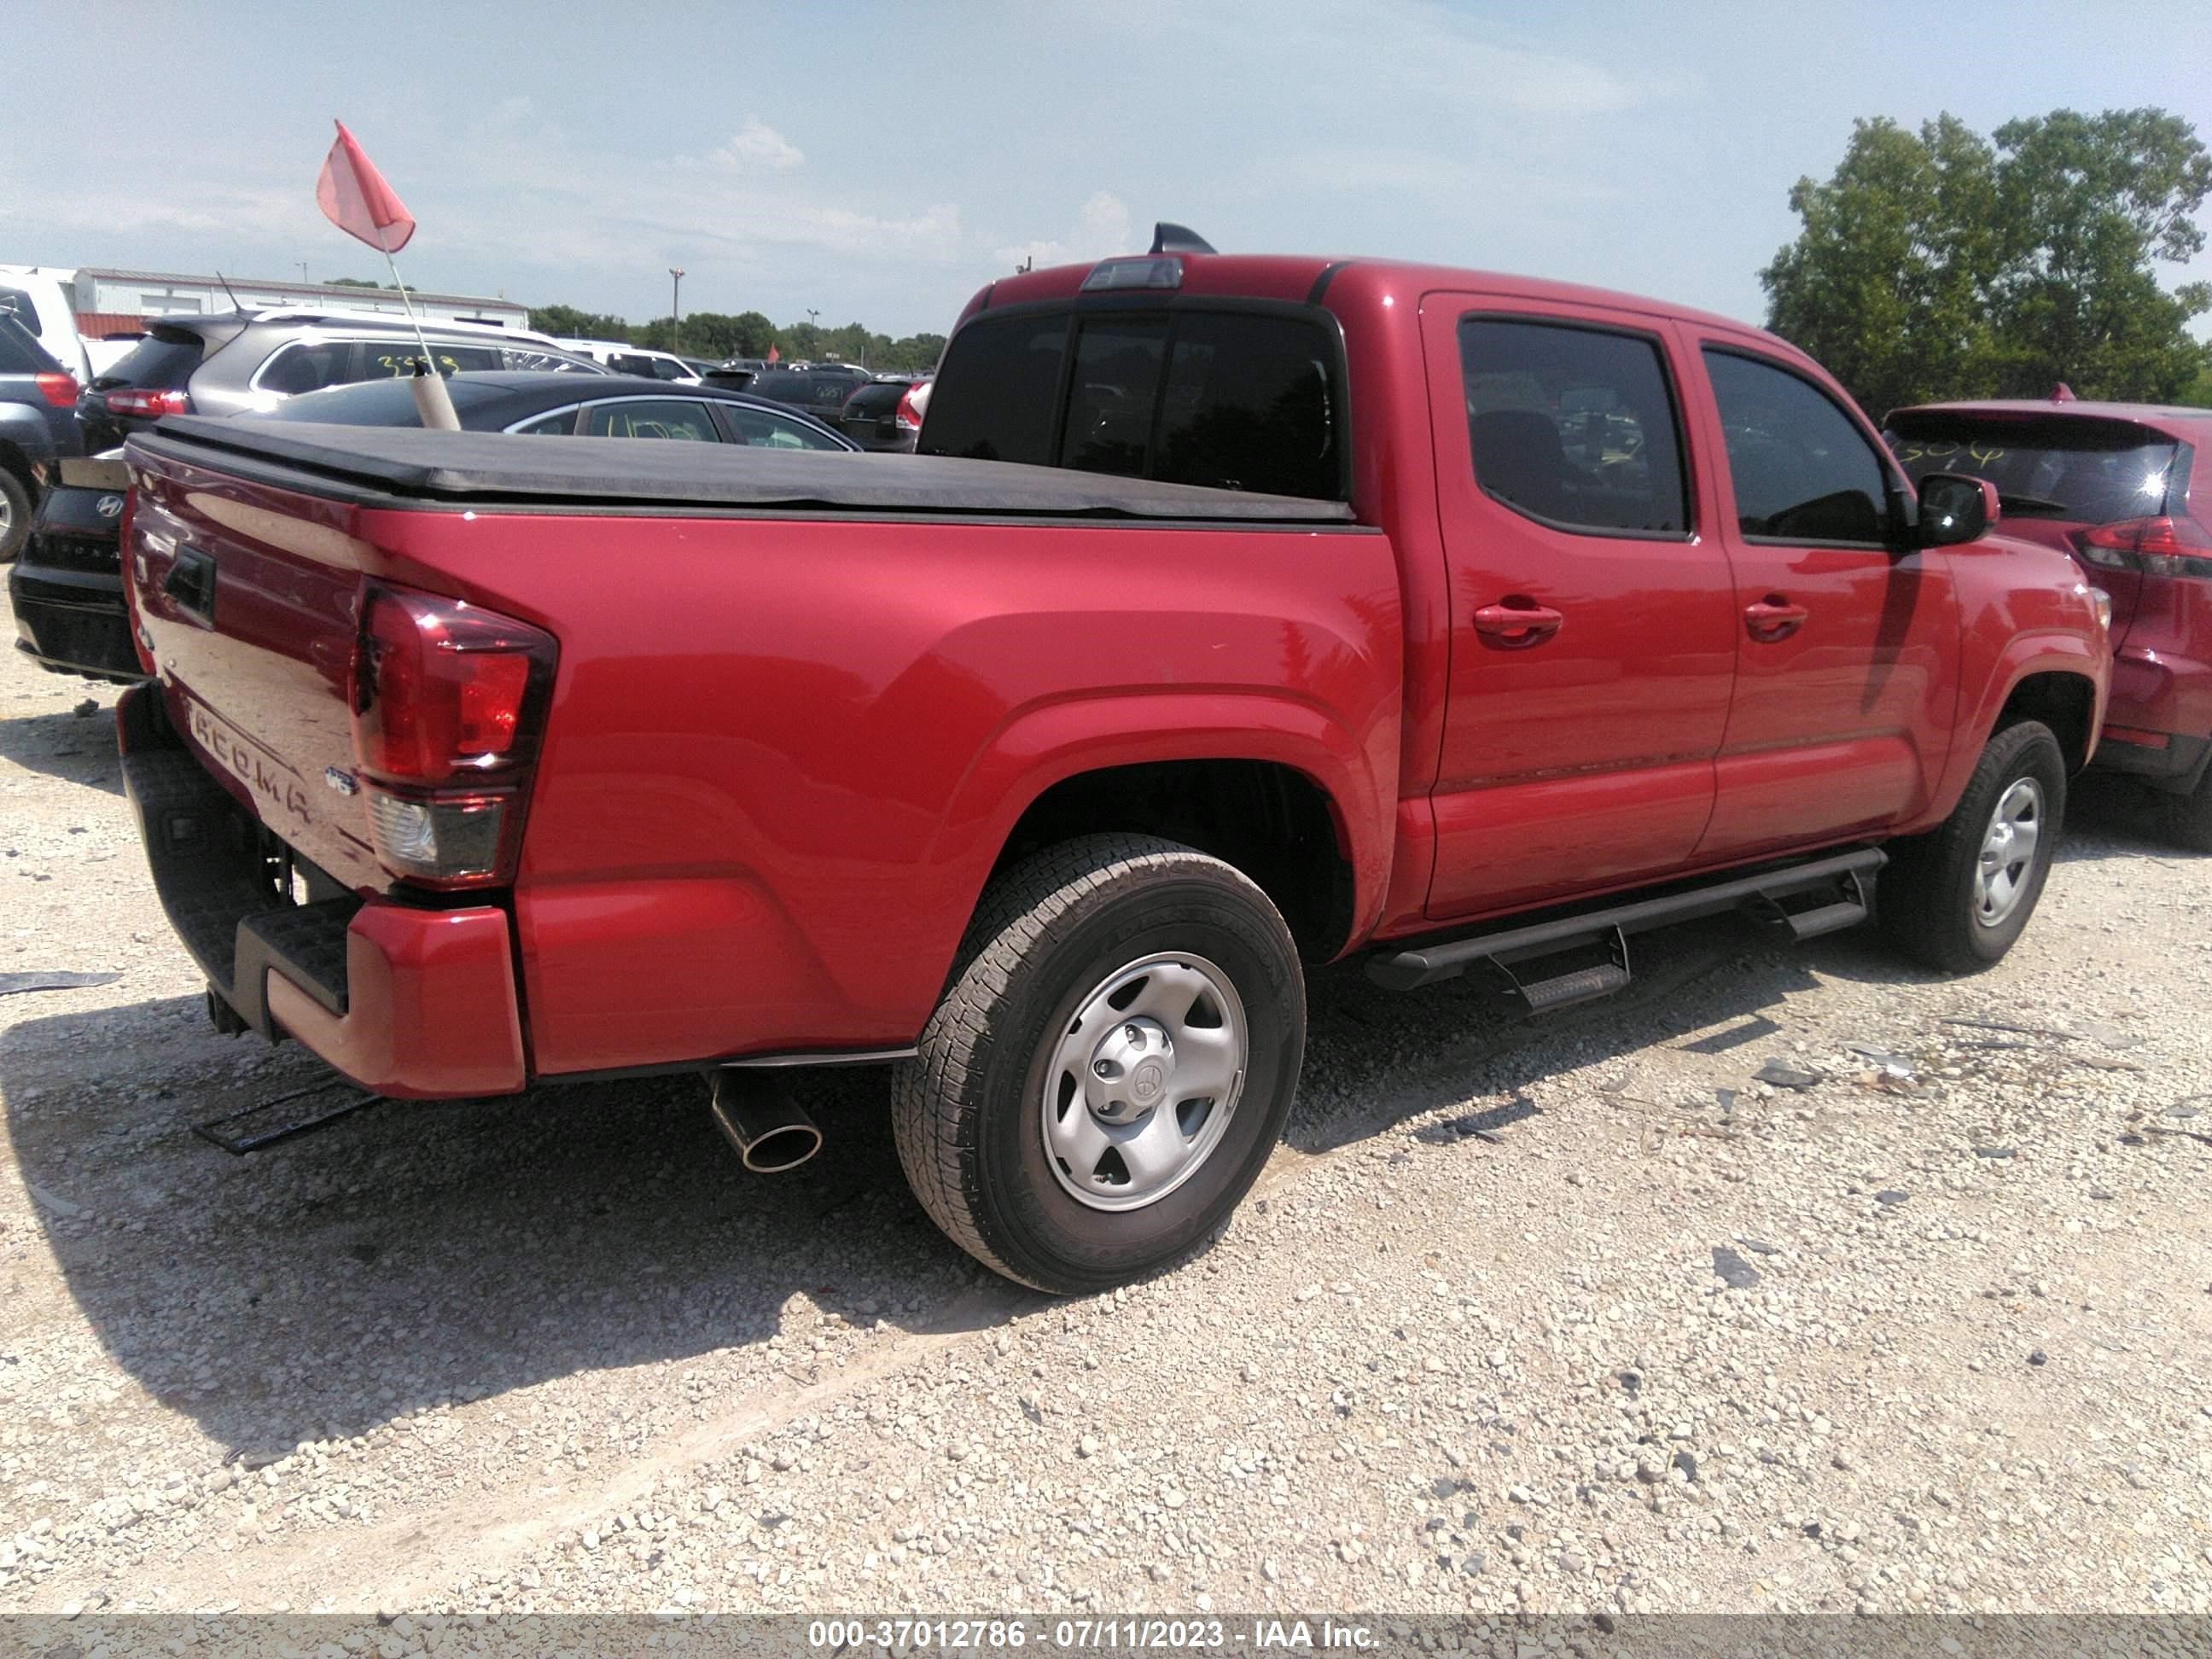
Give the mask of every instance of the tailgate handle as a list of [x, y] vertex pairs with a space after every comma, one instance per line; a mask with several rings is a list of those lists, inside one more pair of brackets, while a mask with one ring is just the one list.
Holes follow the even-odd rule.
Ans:
[[187, 547], [179, 550], [162, 582], [162, 590], [182, 610], [211, 624], [216, 570], [215, 561], [208, 554]]

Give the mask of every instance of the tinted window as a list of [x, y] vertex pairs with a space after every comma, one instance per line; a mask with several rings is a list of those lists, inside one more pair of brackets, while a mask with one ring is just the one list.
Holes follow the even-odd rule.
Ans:
[[27, 329], [36, 335], [40, 330], [39, 314], [30, 295], [23, 291], [6, 287], [0, 287], [0, 313], [12, 312]]
[[1036, 464], [1051, 461], [1056, 398], [1067, 332], [1065, 316], [978, 319], [962, 328], [951, 343], [921, 444], [926, 453]]
[[585, 435], [715, 442], [722, 441], [709, 411], [697, 401], [645, 399], [623, 401], [586, 406]]
[[23, 325], [0, 312], [0, 374], [30, 374], [50, 372], [58, 366]]
[[94, 388], [102, 390], [130, 387], [153, 390], [182, 390], [202, 359], [204, 343], [198, 334], [179, 329], [156, 326], [104, 373], [94, 379]]
[[255, 380], [258, 388], [291, 396], [305, 393], [342, 384], [359, 377], [349, 372], [354, 353], [351, 343], [342, 342], [297, 343], [285, 345], [271, 356]]
[[1144, 474], [1168, 325], [1163, 319], [1086, 322], [1079, 337], [1059, 465], [1072, 469], [1129, 476]]
[[604, 372], [599, 365], [574, 356], [525, 347], [505, 347], [501, 353], [505, 367], [520, 371], [598, 374]]
[[1996, 486], [2004, 514], [2100, 524], [2178, 511], [2187, 484], [2186, 469], [2174, 466], [2182, 447], [2177, 441], [2128, 422], [2086, 419], [1996, 419], [1939, 413], [1906, 414], [1893, 417], [1886, 438], [1915, 484], [1931, 471], [1954, 472], [1985, 478]]
[[630, 353], [610, 353], [605, 359], [607, 366], [622, 374], [651, 377], [654, 372], [654, 360], [643, 355]]
[[514, 428], [520, 434], [533, 435], [574, 435], [578, 410], [572, 406]]
[[1460, 345], [1472, 459], [1478, 483], [1486, 493], [1523, 514], [1584, 531], [1680, 535], [1688, 528], [1686, 498], [1675, 411], [1658, 346], [1641, 337], [1562, 325], [1469, 317], [1460, 324]]
[[726, 404], [721, 406], [745, 444], [787, 449], [842, 450], [844, 447], [823, 433], [796, 421], [786, 419], [768, 411], [740, 405]]
[[1849, 417], [1826, 394], [1796, 375], [1765, 362], [1708, 348], [1705, 358], [1721, 416], [1737, 520], [1743, 535], [1769, 539], [1881, 544], [1886, 536], [1887, 477], [1874, 447]]
[[650, 372], [654, 377], [665, 380], [681, 380], [690, 377], [691, 373], [688, 366], [680, 361], [664, 357], [651, 359]]
[[1328, 387], [1328, 355], [1322, 330], [1302, 319], [1193, 313], [1178, 319], [1156, 442], [1152, 476], [1172, 482], [1320, 499], [1335, 499], [1340, 493], [1338, 441]]

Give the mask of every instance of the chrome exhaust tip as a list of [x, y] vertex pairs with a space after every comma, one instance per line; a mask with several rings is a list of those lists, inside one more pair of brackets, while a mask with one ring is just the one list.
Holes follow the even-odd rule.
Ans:
[[745, 1168], [757, 1173], [778, 1173], [794, 1169], [811, 1159], [822, 1149], [823, 1135], [811, 1118], [779, 1080], [756, 1073], [726, 1068], [709, 1074], [709, 1109], [717, 1126], [738, 1153]]

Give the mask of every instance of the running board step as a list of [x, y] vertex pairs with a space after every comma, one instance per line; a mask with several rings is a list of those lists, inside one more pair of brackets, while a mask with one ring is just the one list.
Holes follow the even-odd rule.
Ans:
[[1625, 988], [1632, 980], [1630, 970], [1615, 963], [1598, 964], [1538, 981], [1514, 981], [1515, 987], [1532, 1013], [1547, 1012], [1596, 1000]]
[[[1577, 982], [1572, 1000], [1585, 1000], [1627, 983], [1625, 939], [1630, 934], [1735, 910], [1804, 939], [1853, 925], [1869, 915], [1872, 878], [1887, 860], [1878, 848], [1863, 848], [1794, 865], [1719, 880], [1613, 907], [1375, 956], [1366, 964], [1370, 979], [1389, 988], [1407, 989], [1462, 974], [1472, 965], [1486, 963], [1500, 969], [1532, 1004], [1528, 992], [1555, 981], [1538, 981], [1524, 987], [1507, 964], [1579, 947], [1620, 942], [1613, 965], [1559, 976]], [[1828, 902], [1792, 914], [1782, 901], [1819, 895]], [[1570, 994], [1563, 986], [1559, 999], [1543, 1006], [1564, 1007]], [[1607, 981], [1602, 990], [1588, 991], [1592, 975]]]

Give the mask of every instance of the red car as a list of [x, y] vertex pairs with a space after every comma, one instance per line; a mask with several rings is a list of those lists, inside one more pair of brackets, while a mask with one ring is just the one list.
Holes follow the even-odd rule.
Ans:
[[1291, 1105], [1306, 1035], [1302, 963], [1358, 955], [1382, 983], [1409, 988], [1476, 969], [1537, 1011], [1618, 989], [1639, 930], [1719, 912], [1800, 939], [1866, 920], [1881, 872], [1883, 924], [1904, 950], [1951, 971], [1995, 962], [2026, 927], [2049, 867], [2070, 776], [2094, 752], [2110, 656], [2094, 597], [2062, 551], [1985, 532], [1998, 507], [1986, 483], [1931, 475], [1915, 495], [1869, 424], [1801, 352], [1745, 325], [1591, 289], [1401, 263], [1225, 256], [1165, 234], [1151, 255], [1012, 277], [976, 296], [951, 340], [914, 458], [177, 418], [133, 440], [129, 587], [151, 681], [118, 708], [125, 769], [163, 902], [208, 978], [219, 1024], [299, 1040], [372, 1091], [462, 1097], [653, 1070], [708, 1073], [720, 1121], [755, 1164], [796, 1162], [819, 1138], [774, 1079], [794, 1066], [892, 1061], [892, 1127], [914, 1188], [951, 1237], [1000, 1273], [1058, 1291], [1111, 1286], [1205, 1246], [1268, 1159]]
[[2065, 550], [2081, 563], [2094, 584], [2111, 595], [2116, 662], [2097, 768], [2136, 778], [2163, 794], [2176, 837], [2197, 850], [2212, 850], [2212, 410], [2075, 400], [2063, 385], [2048, 401], [1995, 401], [1928, 404], [1891, 413], [1885, 435], [1912, 477], [1942, 470], [1988, 479], [1997, 489], [2008, 534]]

